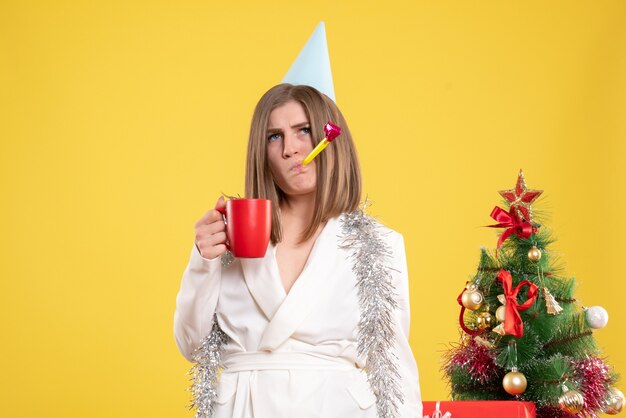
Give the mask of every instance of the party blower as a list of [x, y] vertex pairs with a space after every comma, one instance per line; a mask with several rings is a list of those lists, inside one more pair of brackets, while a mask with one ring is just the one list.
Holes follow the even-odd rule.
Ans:
[[323, 150], [336, 138], [340, 135], [341, 131], [340, 127], [335, 125], [330, 122], [327, 122], [324, 127], [325, 137], [307, 156], [303, 161], [301, 165], [305, 166], [308, 164]]

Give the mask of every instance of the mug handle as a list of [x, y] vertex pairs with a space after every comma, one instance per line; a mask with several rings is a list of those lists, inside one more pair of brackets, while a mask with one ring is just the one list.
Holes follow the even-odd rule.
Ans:
[[[226, 225], [228, 224], [226, 216], [226, 211], [225, 207], [221, 207], [223, 208], [216, 208], [216, 210], [222, 214], [223, 221], [224, 221]], [[227, 240], [225, 243], [225, 245], [228, 251], [232, 251], [231, 250], [229, 243], [228, 234], [226, 230]]]

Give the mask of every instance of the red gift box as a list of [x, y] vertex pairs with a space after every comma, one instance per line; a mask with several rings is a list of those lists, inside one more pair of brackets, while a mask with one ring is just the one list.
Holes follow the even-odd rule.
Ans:
[[[452, 415], [452, 418], [536, 418], [536, 410], [534, 402], [509, 401], [441, 401], [439, 408], [442, 415], [449, 411]], [[436, 401], [423, 401], [423, 415], [433, 418], [433, 413], [436, 409]]]

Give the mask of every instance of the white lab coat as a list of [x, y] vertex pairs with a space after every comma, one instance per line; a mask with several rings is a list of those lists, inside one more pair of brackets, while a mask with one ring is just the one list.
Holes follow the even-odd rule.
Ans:
[[[287, 295], [282, 285], [276, 260], [276, 247], [270, 242], [264, 258], [252, 259], [237, 258], [229, 267], [222, 267], [219, 257], [213, 260], [203, 259], [194, 245], [178, 294], [174, 323], [175, 340], [181, 353], [191, 362], [193, 352], [210, 331], [214, 312], [221, 328], [230, 338], [223, 351], [224, 368], [217, 389], [215, 417], [254, 418], [313, 418], [377, 417], [375, 398], [366, 376], [364, 359], [357, 356], [357, 326], [360, 314], [356, 278], [353, 272], [349, 249], [339, 248], [341, 241], [341, 224], [339, 216], [329, 220], [316, 240], [304, 269]], [[392, 272], [399, 308], [395, 312], [395, 338], [394, 349], [401, 377], [400, 384], [404, 399], [398, 416], [404, 418], [423, 417], [417, 365], [408, 342], [410, 316], [407, 267], [403, 236], [381, 225], [380, 232], [392, 250]]]

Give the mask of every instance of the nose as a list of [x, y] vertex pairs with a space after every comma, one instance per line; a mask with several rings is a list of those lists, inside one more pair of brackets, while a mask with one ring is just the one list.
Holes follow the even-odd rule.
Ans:
[[286, 158], [292, 157], [294, 155], [299, 154], [300, 150], [300, 139], [297, 133], [293, 133], [291, 134], [286, 134], [283, 143], [283, 157]]

